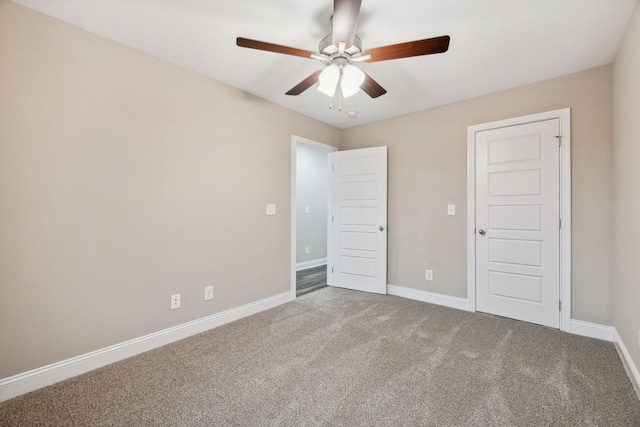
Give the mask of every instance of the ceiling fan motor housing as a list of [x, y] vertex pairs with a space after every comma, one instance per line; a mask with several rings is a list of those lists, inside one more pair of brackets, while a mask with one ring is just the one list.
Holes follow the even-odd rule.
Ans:
[[[362, 53], [362, 41], [359, 37], [355, 36], [352, 46], [348, 48], [345, 48], [343, 53], [339, 53], [339, 48], [332, 43], [332, 35], [328, 35], [320, 41], [318, 49], [321, 54], [329, 57], [329, 59], [321, 60], [322, 64], [329, 65], [333, 63], [339, 66], [343, 66], [351, 63], [351, 57], [358, 56]], [[344, 60], [338, 60], [341, 58], [347, 59], [345, 63]]]

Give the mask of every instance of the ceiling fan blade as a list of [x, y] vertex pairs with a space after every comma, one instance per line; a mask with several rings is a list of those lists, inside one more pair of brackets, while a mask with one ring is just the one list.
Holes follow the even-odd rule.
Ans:
[[372, 98], [376, 98], [388, 92], [381, 86], [372, 78], [367, 74], [365, 72], [365, 79], [363, 83], [360, 87], [361, 90], [366, 93]]
[[403, 58], [426, 55], [447, 52], [451, 38], [447, 35], [438, 37], [408, 42], [371, 49], [364, 53], [369, 54], [373, 57], [367, 61], [369, 63]]
[[333, 25], [332, 42], [337, 48], [341, 42], [345, 42], [345, 48], [348, 49], [352, 46], [356, 31], [357, 23], [362, 0], [334, 0], [334, 6], [332, 23]]
[[318, 82], [321, 71], [322, 70], [318, 70], [288, 91], [286, 94], [287, 95], [297, 96]]
[[272, 52], [289, 55], [297, 56], [305, 58], [311, 58], [312, 55], [316, 55], [317, 53], [309, 51], [286, 46], [270, 43], [239, 37], [237, 39], [237, 46], [247, 48], [255, 49], [259, 50]]

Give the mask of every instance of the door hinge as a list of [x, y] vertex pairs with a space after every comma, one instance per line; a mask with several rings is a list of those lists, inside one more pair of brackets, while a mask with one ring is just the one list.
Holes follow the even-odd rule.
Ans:
[[334, 222], [334, 218], [333, 214], [331, 218], [332, 222]]
[[331, 272], [333, 275], [334, 270], [332, 266], [331, 268]]
[[332, 170], [335, 170], [335, 164], [332, 164]]
[[558, 145], [560, 148], [562, 141], [562, 136], [559, 135], [554, 137], [558, 139]]
[[562, 301], [559, 301], [559, 311], [562, 311]]
[[562, 227], [562, 220], [563, 219], [559, 218], [559, 229], [563, 228]]

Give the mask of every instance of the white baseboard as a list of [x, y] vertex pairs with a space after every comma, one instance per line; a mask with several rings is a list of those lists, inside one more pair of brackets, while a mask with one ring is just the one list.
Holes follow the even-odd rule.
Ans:
[[416, 289], [393, 285], [388, 284], [387, 287], [388, 294], [438, 305], [470, 312], [468, 299], [450, 296]]
[[291, 292], [287, 292], [235, 308], [160, 331], [75, 357], [0, 380], [0, 402], [4, 401], [17, 396], [58, 382], [153, 349], [257, 313], [294, 300], [296, 295]]
[[296, 264], [296, 271], [299, 271], [325, 265], [327, 264], [327, 257], [319, 259], [313, 260], [312, 260], [299, 263]]
[[570, 333], [574, 334], [598, 339], [610, 342], [614, 342], [614, 327], [608, 326], [582, 321], [572, 319], [570, 323]]
[[625, 367], [638, 397], [640, 400], [640, 373], [637, 366], [635, 365], [627, 348], [618, 333], [617, 329], [613, 328], [613, 341], [616, 345], [616, 347]]

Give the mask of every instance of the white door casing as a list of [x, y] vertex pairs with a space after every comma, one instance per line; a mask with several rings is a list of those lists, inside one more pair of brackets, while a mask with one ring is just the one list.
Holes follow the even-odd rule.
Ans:
[[478, 310], [570, 331], [571, 272], [570, 267], [571, 255], [570, 240], [570, 110], [566, 109], [469, 127], [468, 235], [469, 301], [471, 311]]
[[376, 147], [363, 149], [342, 151], [332, 153], [332, 172], [331, 237], [332, 248], [328, 265], [331, 285], [345, 288], [382, 294], [387, 294], [387, 147]]

